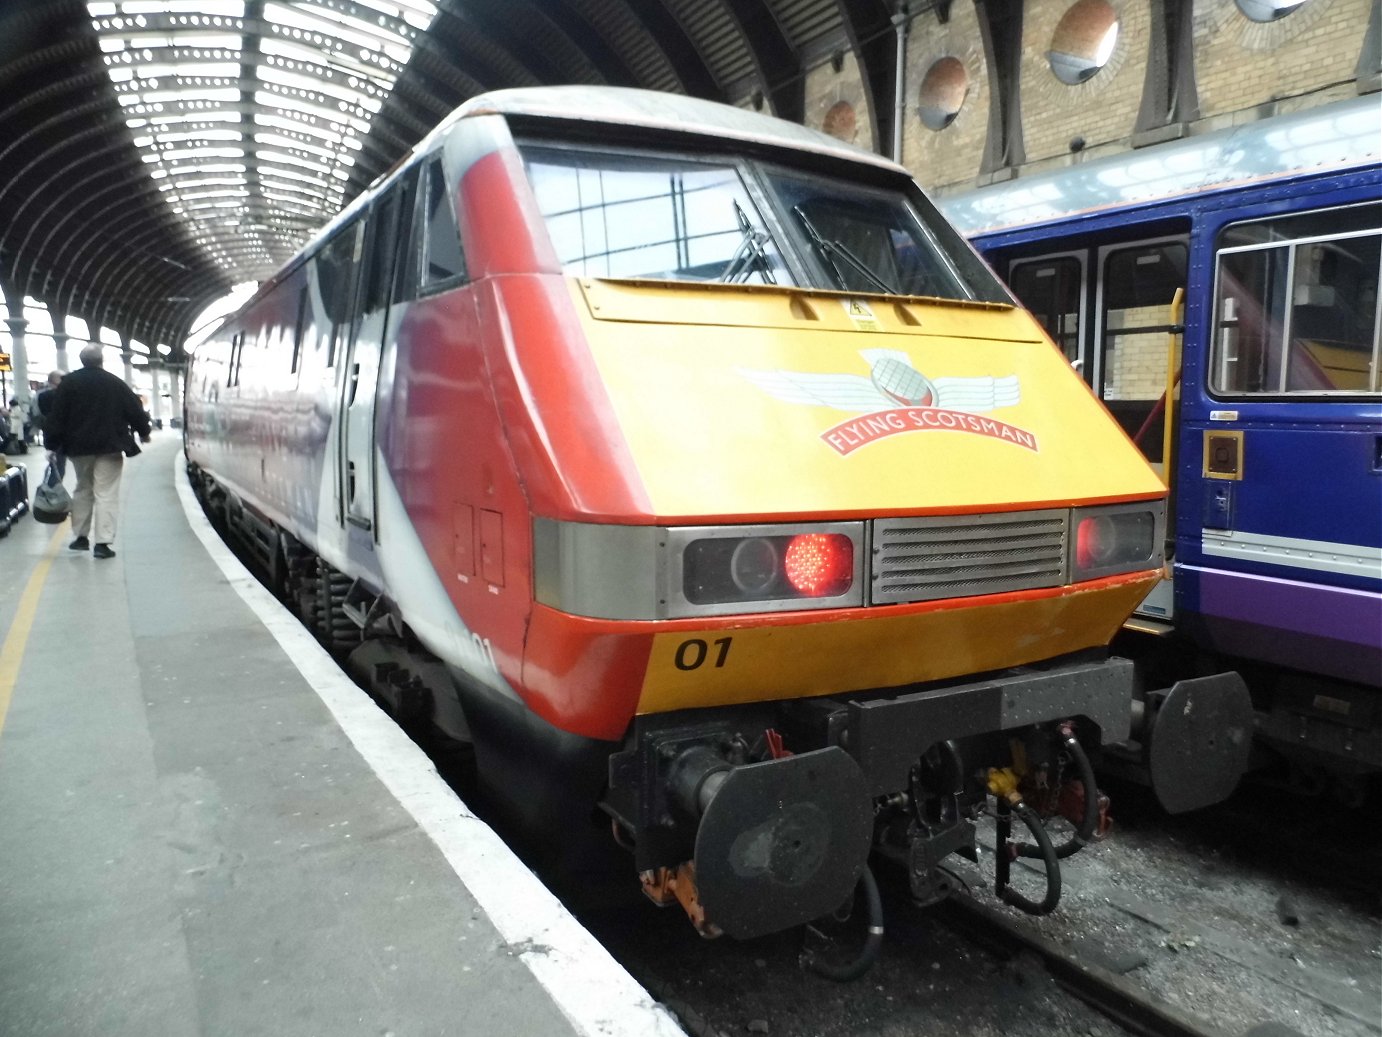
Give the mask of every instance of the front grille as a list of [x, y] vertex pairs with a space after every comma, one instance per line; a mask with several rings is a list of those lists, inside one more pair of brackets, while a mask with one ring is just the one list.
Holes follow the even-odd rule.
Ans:
[[1051, 510], [988, 515], [885, 519], [873, 521], [872, 544], [871, 604], [924, 601], [1059, 586], [1067, 582], [1069, 511]]

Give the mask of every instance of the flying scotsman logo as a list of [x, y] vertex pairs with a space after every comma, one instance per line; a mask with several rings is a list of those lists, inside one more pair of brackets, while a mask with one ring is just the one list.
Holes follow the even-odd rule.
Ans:
[[824, 406], [864, 416], [841, 422], [820, 434], [822, 439], [841, 455], [898, 433], [934, 430], [970, 433], [1003, 440], [1033, 451], [1039, 450], [1035, 434], [987, 416], [987, 412], [1019, 404], [1020, 388], [1017, 376], [964, 378], [956, 377], [928, 378], [915, 368], [905, 352], [877, 349], [860, 351], [871, 368], [870, 376], [789, 371], [736, 369], [744, 378], [777, 399], [793, 403]]

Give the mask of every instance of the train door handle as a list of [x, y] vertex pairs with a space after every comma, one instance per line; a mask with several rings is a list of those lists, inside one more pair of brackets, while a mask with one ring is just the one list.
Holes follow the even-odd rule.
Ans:
[[1371, 471], [1375, 474], [1382, 474], [1382, 434], [1374, 436], [1374, 445]]

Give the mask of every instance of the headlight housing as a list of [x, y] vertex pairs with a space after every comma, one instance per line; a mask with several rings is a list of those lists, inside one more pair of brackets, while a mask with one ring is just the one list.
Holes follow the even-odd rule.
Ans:
[[1162, 561], [1164, 530], [1164, 507], [1161, 502], [1072, 509], [1071, 524], [1070, 582], [1078, 582], [1126, 572], [1132, 572], [1159, 567]]
[[537, 601], [573, 614], [612, 619], [654, 619], [858, 606], [864, 605], [865, 524], [859, 521], [728, 526], [666, 527], [609, 526], [538, 519], [535, 523], [534, 583]]
[[673, 527], [611, 525], [538, 519], [534, 523], [534, 593], [538, 602], [574, 615], [615, 620], [647, 620], [899, 604], [1046, 589], [1161, 567], [1165, 522], [1164, 502], [1157, 500], [1114, 505], [864, 521]]

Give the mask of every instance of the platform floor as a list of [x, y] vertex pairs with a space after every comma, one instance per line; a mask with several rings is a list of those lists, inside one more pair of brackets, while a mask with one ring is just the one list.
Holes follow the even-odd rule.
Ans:
[[[438, 777], [430, 762], [240, 566], [211, 531], [185, 487], [178, 433], [162, 432], [125, 470], [116, 559], [68, 550], [71, 528], [21, 519], [0, 545], [0, 1033], [16, 1037], [287, 1035], [675, 1035], [681, 1029], [566, 911]], [[37, 483], [42, 454], [10, 459], [29, 464], [31, 486]]]

